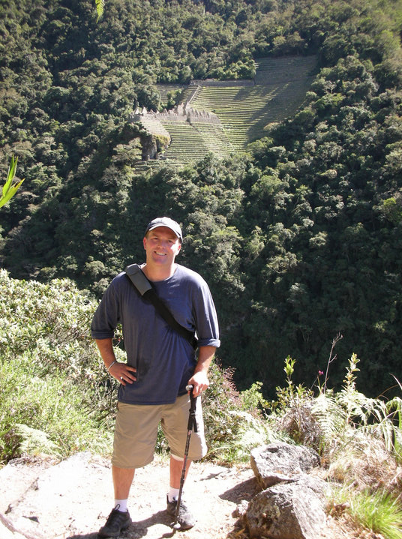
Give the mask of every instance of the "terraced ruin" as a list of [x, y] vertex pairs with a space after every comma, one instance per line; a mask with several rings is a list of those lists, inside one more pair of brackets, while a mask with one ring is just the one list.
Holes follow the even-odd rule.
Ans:
[[[313, 73], [316, 63], [316, 56], [304, 57], [267, 58], [256, 61], [256, 75], [254, 80], [234, 81], [217, 81], [213, 80], [193, 81], [186, 87], [182, 85], [158, 85], [162, 101], [166, 103], [168, 91], [181, 90], [182, 105], [169, 113], [149, 113], [145, 111], [136, 111], [136, 121], [141, 121], [144, 126], [156, 125], [159, 121], [161, 128], [169, 133], [171, 140], [169, 146], [157, 160], [151, 159], [148, 164], [158, 165], [163, 163], [176, 166], [180, 166], [200, 160], [209, 152], [221, 158], [228, 157], [231, 153], [244, 151], [249, 143], [264, 136], [267, 128], [274, 123], [282, 121], [296, 112], [302, 103], [313, 79]], [[153, 128], [146, 127], [151, 134]], [[150, 125], [148, 116], [153, 118]]]

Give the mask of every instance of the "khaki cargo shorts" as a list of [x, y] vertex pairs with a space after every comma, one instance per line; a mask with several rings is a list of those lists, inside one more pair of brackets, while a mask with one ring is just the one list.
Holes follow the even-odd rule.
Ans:
[[[191, 397], [187, 394], [177, 398], [174, 404], [158, 405], [133, 405], [119, 402], [115, 427], [112, 464], [120, 468], [140, 468], [152, 462], [157, 438], [158, 424], [160, 423], [169, 445], [171, 453], [174, 457], [184, 458]], [[207, 452], [202, 414], [201, 399], [197, 399], [196, 418], [198, 432], [192, 432], [190, 442], [188, 458], [192, 460], [200, 460]]]

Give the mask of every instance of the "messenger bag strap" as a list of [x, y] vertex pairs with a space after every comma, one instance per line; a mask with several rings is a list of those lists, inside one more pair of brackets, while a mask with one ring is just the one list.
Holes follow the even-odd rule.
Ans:
[[153, 304], [156, 310], [169, 325], [192, 345], [195, 350], [198, 346], [198, 341], [194, 333], [180, 325], [175, 319], [163, 301], [159, 298], [154, 289], [151, 282], [150, 282], [137, 264], [133, 264], [126, 267], [125, 270], [126, 274], [144, 299], [148, 300], [149, 302]]

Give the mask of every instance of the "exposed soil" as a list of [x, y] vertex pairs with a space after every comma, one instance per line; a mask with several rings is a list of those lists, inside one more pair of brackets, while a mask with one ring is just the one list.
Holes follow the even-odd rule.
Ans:
[[[113, 494], [110, 465], [108, 461], [84, 452], [59, 463], [44, 459], [30, 460], [19, 459], [10, 463], [0, 471], [0, 539], [95, 539], [99, 528], [103, 525], [113, 506]], [[197, 518], [197, 525], [189, 531], [172, 531], [171, 519], [166, 512], [166, 495], [169, 475], [168, 463], [159, 459], [142, 469], [137, 470], [129, 502], [129, 508], [133, 523], [120, 537], [128, 539], [163, 539], [175, 536], [179, 539], [249, 539], [237, 508], [243, 506], [260, 490], [250, 466], [225, 467], [206, 462], [195, 463], [191, 466], [183, 497]], [[330, 517], [319, 539], [334, 539], [377, 538], [374, 534], [354, 529], [342, 515], [339, 519]]]

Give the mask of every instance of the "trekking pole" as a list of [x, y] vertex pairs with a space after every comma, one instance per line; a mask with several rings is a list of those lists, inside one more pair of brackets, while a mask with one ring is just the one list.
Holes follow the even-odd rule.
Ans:
[[195, 414], [196, 414], [196, 402], [198, 397], [193, 396], [193, 385], [189, 385], [185, 387], [187, 391], [190, 391], [190, 402], [191, 402], [189, 414], [188, 424], [187, 431], [187, 435], [184, 458], [182, 472], [180, 481], [180, 485], [175, 514], [175, 521], [171, 524], [174, 530], [180, 529], [181, 526], [178, 520], [181, 500], [183, 487], [184, 485], [186, 469], [188, 455], [190, 442], [192, 431], [197, 432], [197, 426]]

